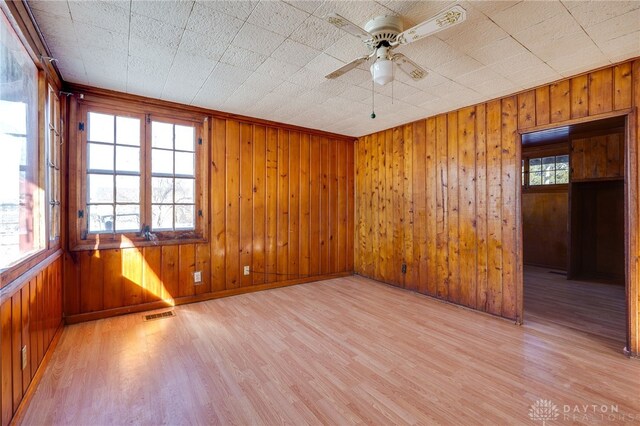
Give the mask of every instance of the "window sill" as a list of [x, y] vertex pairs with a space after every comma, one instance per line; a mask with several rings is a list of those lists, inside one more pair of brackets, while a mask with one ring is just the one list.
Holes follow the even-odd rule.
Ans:
[[85, 251], [109, 249], [162, 246], [167, 245], [200, 244], [209, 242], [206, 238], [196, 235], [192, 235], [181, 237], [158, 235], [158, 238], [154, 240], [148, 240], [139, 236], [122, 234], [99, 239], [94, 239], [80, 240], [70, 248], [70, 251]]
[[522, 187], [522, 193], [537, 193], [560, 192], [567, 192], [569, 188], [569, 184], [552, 184], [548, 185], [538, 185]]

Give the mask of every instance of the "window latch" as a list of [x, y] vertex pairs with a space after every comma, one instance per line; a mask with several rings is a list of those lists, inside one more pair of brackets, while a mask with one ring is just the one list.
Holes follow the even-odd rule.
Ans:
[[140, 232], [139, 236], [144, 237], [146, 241], [157, 241], [157, 236], [151, 232], [150, 227], [149, 225], [143, 225], [141, 232]]

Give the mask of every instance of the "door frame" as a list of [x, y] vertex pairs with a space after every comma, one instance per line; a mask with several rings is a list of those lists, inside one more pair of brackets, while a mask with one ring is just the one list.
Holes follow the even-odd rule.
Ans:
[[[640, 335], [640, 322], [638, 306], [633, 305], [634, 301], [638, 301], [640, 295], [638, 259], [632, 257], [632, 253], [636, 253], [640, 236], [638, 232], [639, 210], [638, 201], [640, 197], [639, 188], [637, 163], [633, 161], [637, 156], [637, 148], [633, 142], [637, 140], [636, 135], [636, 106], [632, 108], [536, 126], [525, 129], [518, 129], [517, 153], [516, 160], [521, 168], [522, 150], [522, 135], [562, 127], [598, 121], [610, 118], [625, 117], [624, 154], [624, 209], [625, 239], [624, 243], [625, 263], [626, 325], [626, 345], [622, 352], [628, 356], [640, 356], [634, 352], [632, 347], [633, 337]], [[517, 285], [518, 303], [517, 308], [518, 316], [524, 323], [524, 299], [523, 295], [524, 285], [523, 265], [522, 202], [522, 185], [520, 173], [518, 173], [518, 185], [516, 211], [518, 219], [517, 240], [517, 266], [518, 274]]]

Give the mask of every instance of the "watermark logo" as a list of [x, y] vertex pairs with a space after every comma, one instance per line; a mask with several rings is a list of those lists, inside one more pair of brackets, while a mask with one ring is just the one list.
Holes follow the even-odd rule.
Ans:
[[541, 421], [543, 426], [546, 426], [546, 422], [555, 421], [559, 417], [560, 413], [559, 409], [552, 401], [548, 400], [540, 399], [531, 406], [529, 410], [529, 416], [531, 420], [536, 421]]

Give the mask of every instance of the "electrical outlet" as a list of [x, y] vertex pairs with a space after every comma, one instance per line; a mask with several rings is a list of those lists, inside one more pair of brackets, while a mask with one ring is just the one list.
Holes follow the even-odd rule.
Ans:
[[201, 283], [202, 280], [201, 271], [195, 271], [193, 275], [194, 283]]
[[401, 271], [404, 274], [406, 274], [407, 270], [407, 266], [406, 264], [402, 264]]
[[248, 265], [244, 266], [243, 271], [244, 275], [246, 276], [250, 275], [250, 267], [251, 266]]
[[23, 346], [21, 351], [22, 359], [22, 370], [25, 370], [27, 366], [27, 346]]

